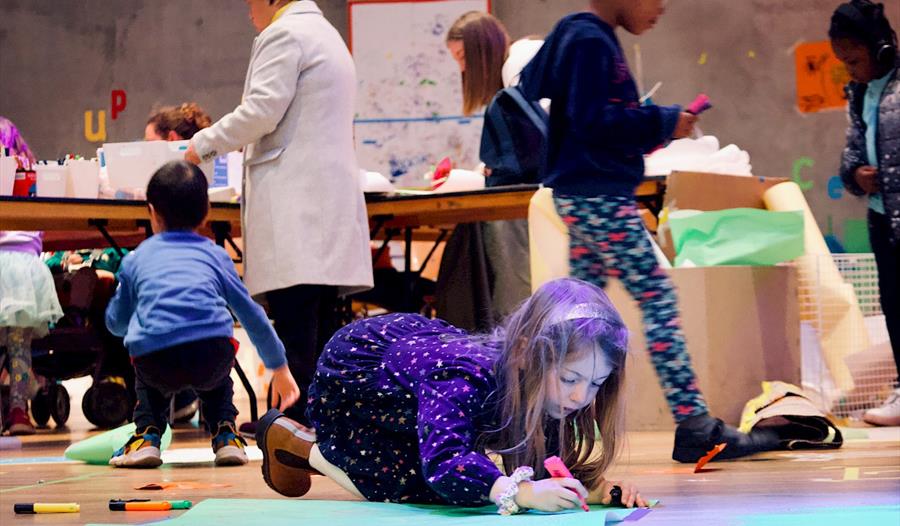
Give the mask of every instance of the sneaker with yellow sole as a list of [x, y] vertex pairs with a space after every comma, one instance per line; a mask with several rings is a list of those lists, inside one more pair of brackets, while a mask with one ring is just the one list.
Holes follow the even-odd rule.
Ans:
[[155, 468], [162, 464], [160, 445], [161, 445], [161, 434], [158, 428], [154, 426], [148, 426], [137, 432], [128, 440], [124, 446], [115, 452], [109, 462], [112, 466], [126, 468]]
[[247, 443], [236, 431], [233, 423], [229, 422], [223, 422], [219, 424], [217, 433], [212, 440], [212, 447], [215, 454], [215, 466], [238, 466], [247, 464], [249, 460], [245, 451]]

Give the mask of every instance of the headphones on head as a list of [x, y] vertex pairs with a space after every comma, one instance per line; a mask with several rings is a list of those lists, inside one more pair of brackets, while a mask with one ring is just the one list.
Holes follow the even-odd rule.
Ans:
[[858, 28], [867, 32], [874, 29], [876, 33], [870, 42], [872, 51], [877, 62], [883, 64], [892, 64], [897, 56], [898, 47], [896, 34], [891, 28], [884, 14], [884, 5], [874, 3], [869, 0], [852, 0], [839, 6], [836, 12], [853, 22]]

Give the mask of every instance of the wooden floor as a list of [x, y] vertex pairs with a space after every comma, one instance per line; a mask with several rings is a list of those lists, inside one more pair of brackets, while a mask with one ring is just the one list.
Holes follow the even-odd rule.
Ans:
[[[612, 476], [633, 479], [644, 495], [661, 500], [661, 505], [639, 520], [640, 524], [691, 525], [772, 525], [776, 524], [807, 525], [845, 524], [853, 520], [860, 525], [881, 524], [900, 525], [900, 428], [850, 430], [844, 448], [835, 451], [769, 453], [747, 461], [716, 463], [706, 472], [694, 474], [691, 467], [670, 461], [672, 433], [660, 432], [630, 433], [627, 452]], [[190, 499], [196, 503], [208, 498], [281, 498], [266, 487], [260, 474], [260, 462], [237, 468], [214, 468], [210, 463], [176, 464], [153, 470], [118, 470], [106, 467], [63, 462], [60, 458], [67, 444], [87, 436], [90, 425], [79, 415], [73, 415], [67, 430], [41, 430], [38, 435], [24, 438], [21, 450], [0, 451], [0, 521], [1, 525], [112, 523], [141, 524], [174, 516], [181, 512], [108, 512], [107, 501], [112, 498]], [[79, 502], [81, 514], [37, 515], [13, 515], [12, 508], [16, 502]], [[307, 498], [352, 500], [351, 496], [324, 477], [316, 477]], [[228, 485], [224, 487], [147, 492], [133, 489], [150, 482], [186, 482]], [[209, 441], [199, 430], [177, 429], [172, 448], [208, 448]]]

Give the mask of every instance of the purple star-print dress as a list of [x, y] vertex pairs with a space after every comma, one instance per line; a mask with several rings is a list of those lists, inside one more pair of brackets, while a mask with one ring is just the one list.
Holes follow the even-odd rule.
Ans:
[[490, 487], [503, 474], [485, 454], [478, 440], [484, 432], [496, 429], [495, 416], [497, 397], [493, 366], [499, 354], [497, 349], [477, 341], [466, 333], [442, 321], [411, 314], [393, 314], [354, 322], [338, 331], [325, 347], [311, 389], [307, 413], [317, 432], [319, 448], [324, 458], [344, 471], [363, 495], [371, 501], [434, 503], [474, 506], [489, 504]]

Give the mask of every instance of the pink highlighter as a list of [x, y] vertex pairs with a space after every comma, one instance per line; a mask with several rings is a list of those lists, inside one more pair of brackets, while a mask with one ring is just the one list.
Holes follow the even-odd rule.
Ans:
[[[552, 477], [559, 478], [574, 478], [561, 459], [557, 456], [551, 456], [544, 461], [544, 465], [545, 467]], [[585, 500], [579, 493], [578, 495], [584, 511], [589, 512], [590, 509]]]
[[687, 108], [686, 111], [691, 114], [698, 115], [703, 112], [713, 107], [709, 98], [706, 94], [699, 94], [695, 99]]

